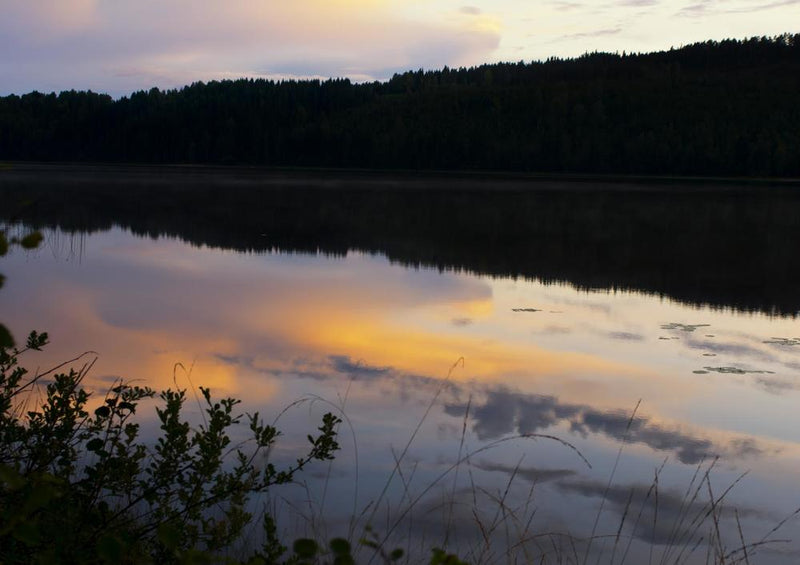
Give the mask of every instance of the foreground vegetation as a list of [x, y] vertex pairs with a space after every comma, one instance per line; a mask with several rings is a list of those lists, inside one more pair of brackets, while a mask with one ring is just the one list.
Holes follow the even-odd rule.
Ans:
[[[274, 426], [266, 425], [257, 413], [244, 416], [235, 412], [238, 401], [228, 398], [213, 400], [208, 389], [200, 388], [204, 405], [203, 422], [193, 427], [183, 416], [186, 390], [166, 390], [157, 395], [149, 388], [118, 384], [90, 410], [91, 396], [80, 384], [89, 366], [63, 373], [46, 372], [30, 375], [17, 362], [18, 354], [39, 349], [47, 342], [46, 334], [31, 333], [23, 349], [0, 349], [0, 557], [3, 563], [171, 563], [198, 563], [222, 561], [226, 551], [237, 541], [253, 517], [247, 506], [252, 496], [289, 481], [311, 461], [331, 459], [338, 446], [335, 429], [340, 420], [326, 413], [315, 437], [309, 435], [310, 449], [294, 465], [279, 471], [271, 462], [259, 467], [260, 453], [270, 449], [279, 435]], [[141, 401], [158, 396], [157, 414], [161, 432], [152, 445], [139, 438], [140, 426], [134, 417]], [[250, 564], [275, 562], [286, 551], [275, 536], [275, 525], [269, 516], [264, 516], [265, 543], [244, 561]], [[252, 434], [247, 446], [232, 444], [229, 428], [244, 421]], [[42, 404], [32, 408], [30, 397], [39, 385], [44, 385]], [[302, 556], [310, 552], [302, 543], [298, 548]]]
[[409, 71], [382, 83], [351, 84], [348, 80], [296, 81], [240, 80], [191, 84], [179, 90], [138, 92], [118, 100], [92, 92], [33, 93], [0, 98], [0, 159], [169, 163], [240, 163], [276, 166], [314, 166], [413, 169], [460, 169], [735, 176], [799, 176], [800, 160], [800, 34], [774, 37], [699, 43], [665, 52], [645, 54], [591, 53], [577, 59], [527, 63], [499, 63], [470, 68]]
[[[0, 324], [0, 564], [142, 564], [157, 563], [204, 564], [217, 563], [253, 565], [331, 563], [337, 565], [354, 564], [352, 546], [346, 539], [333, 538], [325, 548], [312, 539], [296, 539], [290, 552], [278, 536], [274, 518], [267, 513], [253, 515], [253, 498], [273, 487], [290, 483], [310, 462], [331, 460], [338, 449], [337, 428], [342, 420], [330, 413], [325, 414], [315, 436], [308, 434], [308, 451], [281, 470], [266, 459], [280, 434], [274, 425], [265, 424], [259, 414], [238, 414], [239, 399], [213, 399], [210, 389], [199, 387], [202, 422], [190, 422], [186, 417], [187, 390], [156, 390], [118, 382], [100, 399], [85, 389], [82, 382], [94, 362], [72, 367], [81, 357], [52, 369], [32, 374], [18, 363], [20, 356], [41, 350], [48, 343], [48, 334], [32, 332], [19, 348], [7, 328]], [[154, 400], [159, 431], [155, 438], [142, 440], [136, 409]], [[259, 547], [243, 555], [235, 550], [245, 531], [255, 520], [262, 525]], [[34, 249], [43, 237], [37, 232], [9, 241], [0, 230], [0, 256], [7, 254], [10, 244]], [[402, 558], [403, 550], [385, 551], [377, 541], [368, 536], [361, 541], [387, 564]], [[436, 548], [430, 565], [460, 565], [456, 557]], [[250, 438], [238, 440], [235, 428], [246, 423]]]

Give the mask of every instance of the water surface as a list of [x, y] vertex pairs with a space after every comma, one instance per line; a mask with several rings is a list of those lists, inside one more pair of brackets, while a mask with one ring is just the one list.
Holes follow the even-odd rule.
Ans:
[[[326, 410], [347, 415], [341, 433], [342, 449], [331, 466], [317, 464], [304, 478], [307, 484], [283, 489], [271, 500], [285, 530], [329, 536], [370, 524], [410, 550], [446, 543], [472, 559], [505, 560], [508, 546], [520, 563], [540, 553], [570, 561], [569, 552], [618, 563], [630, 542], [629, 562], [645, 562], [654, 547], [653, 562], [704, 562], [712, 523], [692, 524], [712, 493], [718, 496], [745, 472], [749, 473], [726, 496], [720, 514], [721, 534], [729, 551], [741, 545], [733, 508], [737, 509], [745, 539], [758, 542], [800, 505], [797, 471], [800, 460], [800, 327], [783, 295], [742, 295], [726, 304], [722, 295], [674, 293], [626, 285], [587, 285], [574, 281], [451, 268], [411, 261], [415, 248], [404, 239], [384, 254], [346, 247], [333, 253], [220, 245], [216, 240], [165, 235], [162, 228], [144, 237], [114, 224], [86, 231], [46, 226], [44, 246], [30, 253], [15, 249], [1, 265], [7, 281], [0, 295], [3, 322], [19, 337], [31, 329], [47, 330], [52, 342], [44, 352], [26, 356], [27, 366], [47, 368], [90, 349], [97, 360], [86, 383], [98, 392], [120, 379], [159, 388], [210, 386], [214, 394], [243, 398], [245, 409], [279, 416], [284, 434], [272, 458], [291, 462], [304, 448], [305, 437]], [[758, 547], [759, 564], [794, 561], [800, 546], [800, 525], [793, 517], [770, 538], [795, 540]], [[407, 255], [399, 261], [386, 258], [403, 247]]]

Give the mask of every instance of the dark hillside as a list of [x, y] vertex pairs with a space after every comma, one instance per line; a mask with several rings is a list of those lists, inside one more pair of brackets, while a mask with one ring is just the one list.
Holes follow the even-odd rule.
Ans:
[[274, 166], [541, 171], [548, 172], [737, 176], [800, 177], [800, 34], [776, 37], [701, 43], [665, 52], [633, 55], [596, 53], [569, 60], [552, 59], [545, 62], [484, 65], [480, 67], [407, 72], [384, 83], [351, 84], [348, 80], [292, 81], [240, 80], [192, 84], [179, 90], [138, 92], [119, 100], [87, 91], [0, 97], [0, 159], [156, 163], [232, 163]]

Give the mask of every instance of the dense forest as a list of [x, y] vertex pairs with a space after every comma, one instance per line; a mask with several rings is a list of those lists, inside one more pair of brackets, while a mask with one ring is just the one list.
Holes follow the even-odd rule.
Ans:
[[700, 43], [664, 52], [645, 54], [590, 53], [576, 59], [526, 63], [498, 63], [469, 68], [406, 72], [383, 82], [353, 84], [348, 79], [295, 81], [241, 80], [191, 84], [181, 89], [164, 91], [155, 88], [118, 99], [91, 92], [34, 93], [0, 97], [0, 160], [26, 160], [155, 163], [211, 163], [280, 166], [400, 169], [486, 170], [591, 173], [786, 177], [800, 174], [800, 34], [775, 37]]

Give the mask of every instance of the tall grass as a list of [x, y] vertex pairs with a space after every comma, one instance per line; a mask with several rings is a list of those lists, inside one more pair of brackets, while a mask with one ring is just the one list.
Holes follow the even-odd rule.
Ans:
[[[358, 462], [356, 456], [355, 495], [347, 532], [358, 563], [387, 563], [390, 550], [402, 548], [406, 564], [427, 562], [434, 547], [474, 565], [518, 564], [535, 563], [545, 565], [754, 565], [766, 558], [781, 559], [770, 554], [792, 541], [778, 536], [785, 525], [800, 514], [800, 508], [779, 520], [759, 535], [745, 535], [739, 510], [729, 499], [748, 474], [742, 473], [720, 489], [714, 482], [719, 457], [697, 463], [689, 480], [676, 496], [675, 487], [665, 487], [661, 479], [670, 462], [666, 458], [655, 467], [650, 480], [629, 489], [619, 519], [608, 510], [612, 491], [618, 493], [617, 472], [624, 463], [628, 434], [642, 401], [632, 411], [594, 515], [588, 517], [592, 527], [585, 533], [569, 524], [563, 528], [541, 527], [536, 520], [542, 510], [537, 498], [544, 485], [534, 480], [524, 486], [520, 472], [525, 455], [521, 456], [499, 488], [480, 483], [475, 459], [500, 447], [539, 440], [552, 441], [574, 454], [577, 463], [592, 470], [591, 463], [575, 445], [554, 435], [536, 433], [508, 435], [470, 450], [468, 432], [471, 421], [472, 396], [468, 401], [460, 423], [456, 461], [445, 463], [434, 476], [419, 480], [419, 462], [409, 460], [409, 454], [421, 430], [448, 385], [453, 371], [464, 364], [461, 358], [450, 369], [426, 405], [421, 417], [399, 449], [390, 448], [393, 464], [377, 494], [358, 508]], [[331, 462], [320, 499], [315, 501], [312, 487], [305, 485], [306, 509], [302, 509], [283, 500], [291, 512], [299, 512], [322, 544], [327, 537], [323, 516], [330, 473], [336, 462]], [[357, 449], [357, 435], [341, 401], [337, 406]], [[588, 516], [574, 516], [576, 524]]]

